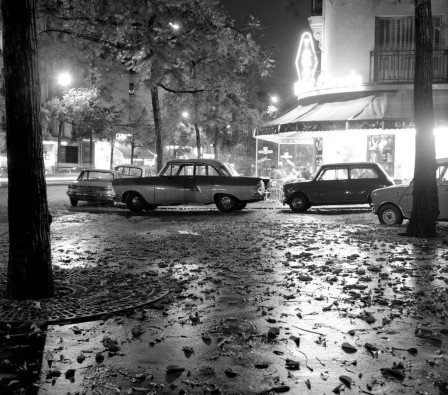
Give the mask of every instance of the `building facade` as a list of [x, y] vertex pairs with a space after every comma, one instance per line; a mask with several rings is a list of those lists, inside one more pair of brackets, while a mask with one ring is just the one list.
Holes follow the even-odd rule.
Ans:
[[[414, 177], [415, 129], [413, 114], [413, 82], [415, 67], [415, 39], [414, 2], [385, 0], [312, 0], [312, 15], [309, 19], [312, 34], [304, 34], [296, 61], [298, 80], [294, 88], [298, 99], [298, 105], [287, 113], [257, 129], [255, 135], [259, 146], [268, 141], [278, 145], [278, 161], [287, 153], [298, 167], [304, 166], [313, 170], [322, 163], [356, 161], [374, 161], [381, 164], [394, 179], [408, 179]], [[433, 87], [436, 152], [437, 157], [448, 157], [448, 2], [444, 0], [432, 0], [432, 8], [434, 29], [433, 48], [434, 77]], [[306, 151], [308, 155], [296, 155]]]

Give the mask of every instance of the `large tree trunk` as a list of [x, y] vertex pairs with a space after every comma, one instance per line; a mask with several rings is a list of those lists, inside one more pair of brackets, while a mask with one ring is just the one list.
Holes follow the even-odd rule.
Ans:
[[162, 135], [162, 121], [160, 111], [160, 106], [158, 92], [158, 88], [159, 87], [155, 86], [151, 88], [151, 93], [153, 113], [155, 131], [156, 143], [156, 156], [157, 154], [156, 168], [157, 172], [161, 170], [163, 166], [163, 158]]
[[433, 50], [432, 46], [433, 26], [430, 0], [415, 0], [415, 26], [416, 48], [414, 90], [414, 113], [416, 132], [416, 145], [414, 179], [413, 202], [411, 217], [408, 224], [406, 235], [413, 237], [436, 237], [436, 220], [439, 214], [437, 185], [436, 178], [435, 144], [433, 131], [434, 127], [433, 114], [432, 82], [433, 78], [433, 63], [432, 58]]
[[19, 299], [36, 299], [53, 296], [54, 288], [51, 260], [50, 229], [51, 217], [48, 209], [44, 169], [42, 136], [39, 112], [40, 89], [38, 74], [35, 11], [35, 0], [22, 0], [18, 1], [4, 0], [2, 4], [4, 39], [4, 57], [6, 100], [6, 113], [8, 176], [9, 253], [7, 291], [9, 297]]

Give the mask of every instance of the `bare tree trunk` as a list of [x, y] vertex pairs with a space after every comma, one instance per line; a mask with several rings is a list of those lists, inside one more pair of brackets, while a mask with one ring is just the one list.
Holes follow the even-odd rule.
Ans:
[[432, 42], [433, 34], [433, 26], [430, 0], [415, 0], [416, 53], [415, 62], [414, 93], [414, 114], [416, 130], [416, 148], [412, 213], [407, 228], [406, 235], [413, 237], [436, 237], [436, 220], [439, 214], [436, 174], [437, 165], [435, 159], [435, 149], [433, 111], [432, 82], [433, 78]]
[[163, 158], [162, 135], [162, 123], [160, 111], [160, 106], [158, 92], [158, 88], [158, 86], [151, 87], [151, 93], [153, 112], [156, 142], [156, 152], [157, 156], [156, 167], [157, 172], [161, 170], [163, 166]]
[[218, 148], [219, 140], [219, 126], [217, 122], [215, 122], [214, 129], [214, 153], [215, 159], [219, 160], [219, 146]]
[[4, 57], [6, 100], [6, 114], [8, 173], [9, 256], [8, 267], [7, 291], [8, 297], [20, 299], [35, 299], [49, 297], [54, 294], [54, 287], [51, 260], [50, 230], [51, 218], [48, 208], [44, 170], [43, 147], [39, 108], [40, 92], [37, 58], [37, 46], [35, 12], [35, 0], [24, 0], [20, 1], [2, 1], [4, 40]]
[[201, 143], [200, 130], [198, 123], [198, 103], [197, 94], [194, 94], [194, 125], [196, 137], [197, 155], [198, 159], [202, 157], [201, 147]]

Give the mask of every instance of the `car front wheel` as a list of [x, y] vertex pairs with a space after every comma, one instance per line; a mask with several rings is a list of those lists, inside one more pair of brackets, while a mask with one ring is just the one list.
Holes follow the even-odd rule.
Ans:
[[378, 212], [378, 217], [381, 224], [392, 226], [390, 225], [397, 225], [402, 224], [403, 220], [403, 216], [401, 212], [398, 207], [392, 204], [386, 204], [380, 208]]
[[71, 198], [70, 200], [71, 206], [75, 207], [76, 205], [77, 207], [78, 201], [77, 199], [76, 199]]
[[126, 207], [133, 212], [137, 213], [143, 211], [146, 205], [146, 203], [142, 196], [137, 193], [132, 193], [130, 194], [129, 194], [126, 200]]
[[215, 202], [218, 209], [222, 212], [229, 212], [234, 210], [238, 208], [238, 204], [237, 200], [233, 197], [229, 195], [221, 195], [216, 198]]
[[292, 211], [297, 212], [305, 212], [310, 206], [306, 198], [306, 197], [301, 194], [296, 194], [291, 197], [291, 198], [289, 202], [289, 205]]

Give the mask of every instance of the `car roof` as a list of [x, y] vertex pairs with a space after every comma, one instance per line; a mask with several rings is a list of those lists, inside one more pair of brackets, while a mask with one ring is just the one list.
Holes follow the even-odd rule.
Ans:
[[81, 172], [100, 172], [111, 173], [115, 173], [117, 172], [113, 170], [103, 169], [82, 169]]
[[175, 159], [167, 161], [167, 163], [203, 163], [217, 166], [221, 166], [223, 163], [217, 160], [213, 159], [205, 159], [199, 158], [201, 159]]
[[324, 164], [321, 166], [367, 166], [365, 165], [371, 166], [371, 165], [375, 166], [379, 165], [379, 164], [375, 162], [370, 162], [367, 161], [363, 162], [348, 162], [330, 163]]

